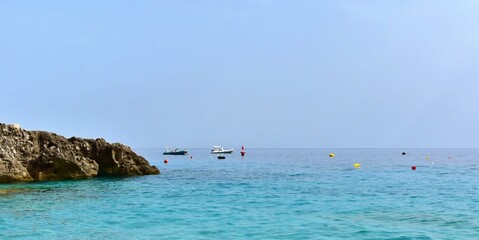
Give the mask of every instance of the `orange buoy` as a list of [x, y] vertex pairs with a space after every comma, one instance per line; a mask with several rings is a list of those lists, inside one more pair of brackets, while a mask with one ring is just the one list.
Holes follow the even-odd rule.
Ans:
[[166, 160], [165, 158], [164, 163], [167, 164], [168, 162], [167, 158]]
[[416, 170], [416, 166], [412, 166], [411, 168], [412, 170]]

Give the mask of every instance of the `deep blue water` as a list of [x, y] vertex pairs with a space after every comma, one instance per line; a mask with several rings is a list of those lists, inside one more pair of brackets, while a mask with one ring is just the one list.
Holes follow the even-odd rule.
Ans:
[[[169, 164], [163, 164], [162, 149], [138, 149], [138, 153], [160, 168], [161, 175], [126, 178], [101, 178], [89, 180], [0, 185], [0, 239], [479, 239], [479, 149], [248, 149], [244, 160], [236, 152], [225, 160], [219, 160], [210, 156], [209, 149], [189, 150], [193, 159], [183, 156], [168, 156]], [[329, 158], [328, 153], [336, 153], [336, 158]], [[362, 167], [355, 169], [353, 163], [360, 163]], [[416, 171], [411, 170], [412, 165], [418, 166]]]

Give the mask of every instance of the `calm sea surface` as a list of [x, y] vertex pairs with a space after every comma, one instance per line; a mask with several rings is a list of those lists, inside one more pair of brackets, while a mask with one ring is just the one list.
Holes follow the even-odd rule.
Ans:
[[[0, 185], [0, 239], [479, 239], [479, 149], [247, 149], [246, 157], [242, 159], [237, 151], [222, 161], [211, 157], [208, 149], [190, 149], [191, 160], [188, 156], [167, 156], [168, 164], [163, 163], [162, 149], [137, 149], [138, 153], [160, 168], [161, 175], [126, 178], [102, 178], [89, 180]], [[336, 157], [329, 158], [328, 153], [335, 153]], [[359, 163], [361, 168], [354, 168], [354, 163]], [[418, 166], [416, 171], [410, 170], [413, 165]], [[403, 150], [408, 155], [402, 156]]]

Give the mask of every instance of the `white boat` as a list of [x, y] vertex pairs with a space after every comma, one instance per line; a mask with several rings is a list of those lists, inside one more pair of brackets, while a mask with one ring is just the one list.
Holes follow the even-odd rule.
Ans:
[[224, 149], [223, 147], [219, 146], [213, 146], [213, 150], [211, 150], [211, 154], [230, 154], [235, 150], [233, 149]]

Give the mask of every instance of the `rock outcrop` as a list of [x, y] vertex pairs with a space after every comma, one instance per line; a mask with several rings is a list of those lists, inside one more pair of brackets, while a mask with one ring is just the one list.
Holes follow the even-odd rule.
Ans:
[[42, 131], [29, 131], [21, 129], [18, 124], [0, 124], [0, 183], [27, 181], [61, 180], [66, 179], [84, 179], [99, 176], [125, 176], [159, 174], [158, 168], [149, 164], [147, 160], [133, 152], [130, 147], [117, 143], [110, 144], [103, 139], [85, 139], [74, 137], [68, 139], [53, 133]]

